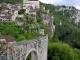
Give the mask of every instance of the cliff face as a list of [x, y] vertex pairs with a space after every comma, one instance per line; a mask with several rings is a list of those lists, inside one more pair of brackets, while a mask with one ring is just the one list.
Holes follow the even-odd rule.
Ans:
[[[69, 6], [57, 6], [59, 7], [55, 9], [55, 12], [59, 12], [62, 11], [63, 16], [64, 16], [68, 18], [69, 18], [69, 22], [73, 22], [77, 25], [79, 25], [80, 19], [80, 10], [76, 9], [75, 7]], [[67, 12], [67, 16], [66, 14]]]
[[52, 16], [50, 16], [47, 14], [48, 15], [44, 14], [42, 15], [43, 19], [42, 17], [43, 21], [43, 23], [48, 27], [51, 37], [53, 37], [55, 30], [55, 25], [53, 24], [54, 20], [54, 17]]
[[54, 22], [54, 16], [50, 14], [50, 11], [45, 9], [45, 8], [42, 4], [42, 9], [41, 16], [43, 23], [47, 26], [50, 33], [50, 36], [53, 37], [54, 35], [55, 30], [55, 26], [53, 22]]

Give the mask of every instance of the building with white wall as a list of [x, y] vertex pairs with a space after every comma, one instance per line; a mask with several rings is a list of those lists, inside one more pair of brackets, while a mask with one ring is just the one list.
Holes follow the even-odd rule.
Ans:
[[23, 8], [25, 9], [29, 7], [29, 6], [33, 6], [34, 9], [37, 8], [41, 7], [39, 5], [39, 0], [23, 0]]
[[27, 10], [26, 11], [26, 13], [31, 13], [31, 11], [33, 15], [34, 13], [36, 8], [40, 8], [39, 4], [39, 0], [23, 0], [23, 9]]

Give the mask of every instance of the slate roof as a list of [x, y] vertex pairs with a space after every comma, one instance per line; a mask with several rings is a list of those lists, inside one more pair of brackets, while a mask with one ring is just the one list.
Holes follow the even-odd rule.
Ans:
[[8, 42], [15, 42], [15, 38], [9, 35], [4, 36], [0, 35], [0, 39], [5, 39], [7, 43]]
[[0, 16], [2, 18], [11, 19], [11, 16]]
[[4, 39], [5, 38], [1, 35], [0, 34], [0, 39]]

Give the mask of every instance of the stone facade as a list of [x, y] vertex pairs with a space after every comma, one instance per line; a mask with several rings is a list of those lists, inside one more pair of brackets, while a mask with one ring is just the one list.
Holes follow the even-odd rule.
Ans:
[[41, 7], [39, 5], [39, 0], [23, 0], [23, 9], [25, 9], [29, 7], [29, 6], [33, 6], [34, 9], [37, 8]]
[[36, 14], [35, 8], [36, 10], [36, 8], [40, 8], [39, 3], [39, 1], [37, 0], [23, 0], [23, 9], [27, 10], [26, 11], [26, 13], [33, 14], [37, 15]]
[[6, 21], [7, 22], [15, 22], [15, 20], [18, 15], [18, 10], [20, 9], [20, 5], [18, 4], [4, 4], [4, 5], [0, 11], [0, 21], [2, 22]]

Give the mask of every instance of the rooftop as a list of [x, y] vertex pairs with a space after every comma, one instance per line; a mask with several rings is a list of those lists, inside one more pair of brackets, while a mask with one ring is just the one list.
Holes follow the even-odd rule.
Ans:
[[7, 43], [8, 42], [15, 42], [15, 41], [14, 37], [13, 37], [9, 35], [4, 36], [0, 35], [0, 39], [5, 39]]

